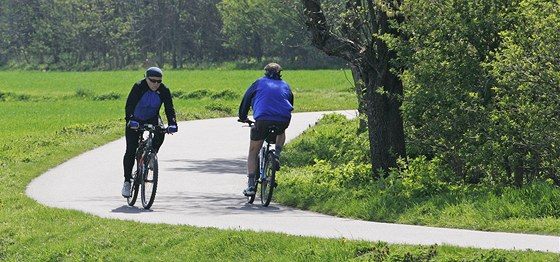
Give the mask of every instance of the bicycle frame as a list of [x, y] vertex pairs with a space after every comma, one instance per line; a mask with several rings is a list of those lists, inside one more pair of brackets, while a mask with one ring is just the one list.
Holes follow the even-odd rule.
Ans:
[[270, 146], [275, 144], [276, 135], [276, 131], [275, 127], [270, 127], [267, 133], [267, 135], [259, 152], [259, 175], [260, 173], [259, 182], [262, 182], [265, 176], [265, 169], [264, 171], [266, 157], [269, 153], [270, 152], [274, 152], [276, 148], [270, 148], [272, 147]]
[[[157, 132], [167, 133], [163, 127], [150, 124], [144, 124], [142, 127], [138, 128], [139, 135], [138, 140], [139, 141], [135, 156], [136, 164], [136, 170], [133, 175], [132, 196], [127, 198], [127, 202], [131, 207], [135, 204], [141, 185], [141, 194], [142, 204], [145, 209], [149, 209], [154, 201], [157, 189], [157, 184], [158, 168], [157, 155], [153, 147], [153, 143], [154, 133]], [[146, 183], [151, 185], [148, 190]]]
[[[138, 167], [138, 172], [142, 175], [144, 167], [144, 163], [146, 163], [146, 159], [153, 150], [153, 139], [154, 133], [157, 129], [155, 125], [150, 124], [146, 124], [142, 127], [137, 130], [142, 133], [139, 136], [139, 142], [137, 151], [136, 155]], [[144, 177], [140, 176], [139, 182], [142, 182], [143, 178]], [[144, 137], [147, 131], [147, 137]]]

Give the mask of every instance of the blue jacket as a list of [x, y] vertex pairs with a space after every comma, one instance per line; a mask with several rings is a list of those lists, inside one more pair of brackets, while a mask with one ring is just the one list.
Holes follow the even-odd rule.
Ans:
[[294, 98], [289, 85], [284, 81], [280, 79], [274, 79], [266, 77], [263, 77], [256, 80], [247, 90], [240, 105], [238, 115], [239, 119], [246, 119], [251, 106], [253, 110], [253, 118], [258, 121], [261, 120], [268, 120], [284, 122], [290, 122], [293, 109]]
[[162, 83], [156, 91], [151, 91], [145, 79], [143, 79], [134, 84], [128, 96], [125, 108], [125, 120], [135, 120], [143, 123], [147, 122], [150, 123], [155, 122], [156, 124], [159, 116], [159, 113], [162, 103], [165, 107], [165, 113], [168, 121], [168, 125], [176, 125], [176, 115], [172, 100], [171, 91]]

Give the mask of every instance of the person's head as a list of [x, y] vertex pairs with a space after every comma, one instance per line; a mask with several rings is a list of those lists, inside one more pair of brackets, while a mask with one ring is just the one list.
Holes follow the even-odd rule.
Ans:
[[146, 81], [151, 89], [154, 90], [158, 89], [162, 81], [163, 74], [161, 69], [157, 67], [151, 67], [149, 68], [148, 68], [145, 74]]
[[269, 78], [276, 79], [281, 79], [281, 74], [282, 68], [279, 64], [275, 63], [268, 63], [264, 68], [265, 72], [265, 76]]

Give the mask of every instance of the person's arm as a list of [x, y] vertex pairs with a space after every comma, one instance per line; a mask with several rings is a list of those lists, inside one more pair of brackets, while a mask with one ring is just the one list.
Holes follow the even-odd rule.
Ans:
[[176, 113], [174, 107], [170, 90], [166, 87], [164, 88], [163, 97], [163, 101], [165, 109], [165, 113], [168, 121], [168, 125], [171, 126], [176, 126], [177, 124], [176, 117]]
[[141, 84], [140, 86], [140, 81], [134, 84], [127, 98], [127, 101], [125, 107], [125, 119], [127, 122], [133, 118], [134, 111], [136, 106], [142, 95]]
[[240, 105], [238, 113], [238, 118], [241, 120], [246, 120], [252, 103], [253, 98], [255, 94], [257, 85], [257, 81], [255, 81], [247, 90], [245, 93]]
[[289, 101], [293, 108], [294, 104], [294, 97], [292, 92], [290, 88], [289, 97], [288, 99]]

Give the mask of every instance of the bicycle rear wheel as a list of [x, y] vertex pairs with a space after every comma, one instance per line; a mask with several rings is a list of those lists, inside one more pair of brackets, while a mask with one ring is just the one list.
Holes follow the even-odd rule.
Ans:
[[275, 166], [276, 164], [274, 151], [269, 151], [265, 161], [264, 172], [265, 172], [263, 180], [261, 182], [261, 192], [260, 194], [262, 206], [266, 207], [270, 204], [275, 186], [276, 186], [275, 178], [276, 168]]
[[141, 168], [138, 167], [138, 163], [136, 163], [136, 169], [132, 174], [131, 189], [131, 193], [130, 197], [127, 198], [127, 202], [129, 206], [134, 206], [135, 203], [137, 199], [139, 186], [140, 185], [139, 180], [138, 174], [140, 173]]
[[158, 162], [157, 155], [153, 152], [149, 154], [146, 160], [147, 162], [145, 166], [143, 174], [141, 199], [144, 209], [149, 209], [152, 205], [154, 201], [156, 193], [158, 180]]

